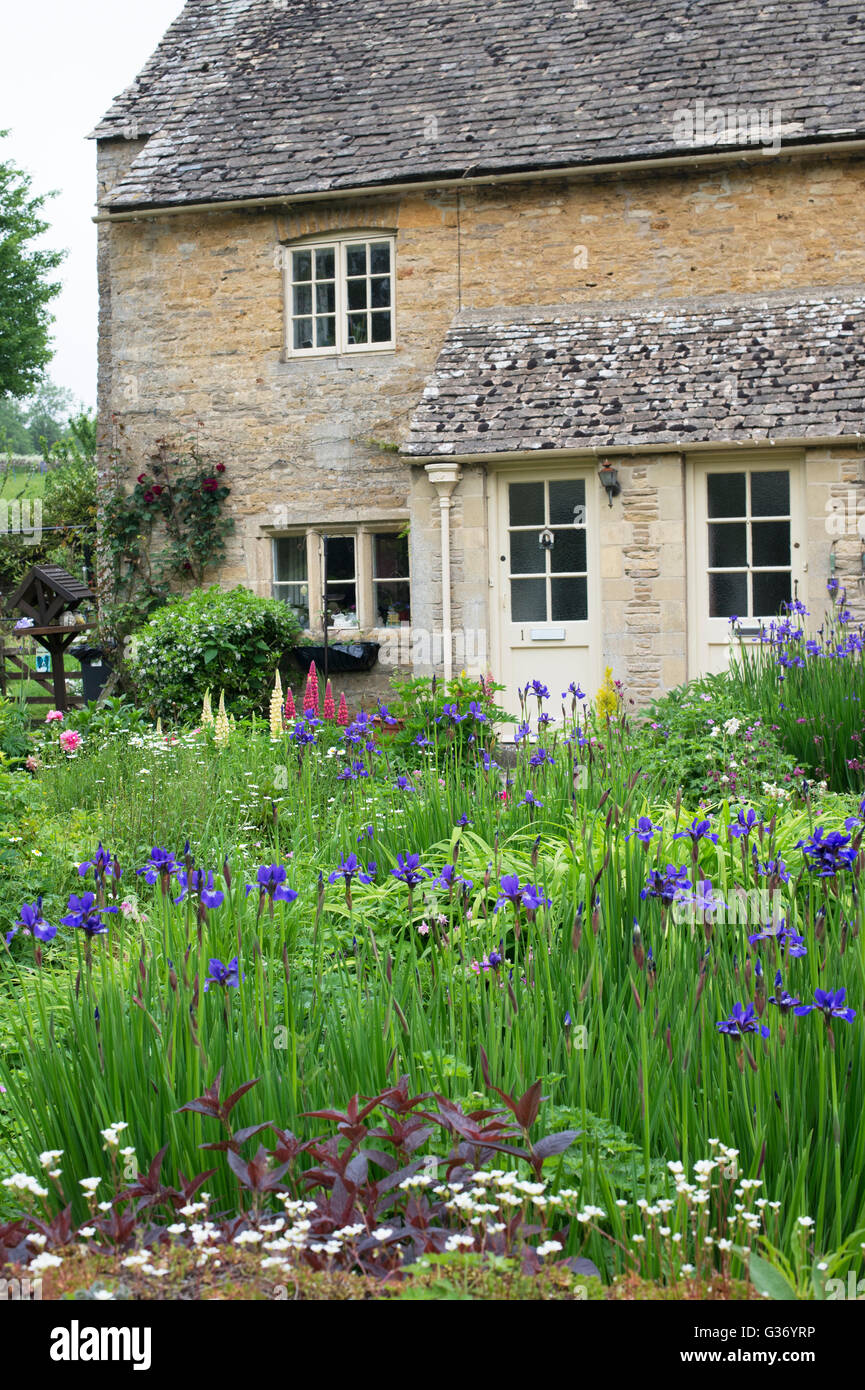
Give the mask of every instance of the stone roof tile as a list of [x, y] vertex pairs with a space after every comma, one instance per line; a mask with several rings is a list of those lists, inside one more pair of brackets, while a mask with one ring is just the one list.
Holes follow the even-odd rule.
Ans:
[[[101, 138], [151, 137], [124, 177], [103, 201], [112, 210], [317, 192], [438, 178], [547, 169], [737, 147], [736, 111], [765, 110], [767, 143], [779, 130], [784, 144], [846, 138], [865, 131], [864, 49], [859, 0], [623, 0], [592, 0], [584, 9], [567, 0], [263, 0], [190, 0], [134, 83], [116, 100], [94, 133]], [[686, 145], [674, 113], [698, 105], [723, 110], [724, 131], [696, 130]]]
[[610, 450], [678, 443], [753, 443], [771, 439], [828, 438], [865, 433], [865, 286], [833, 292], [816, 291], [757, 296], [536, 307], [463, 312], [455, 319], [413, 418], [403, 453], [416, 457], [487, 454], [540, 449]]

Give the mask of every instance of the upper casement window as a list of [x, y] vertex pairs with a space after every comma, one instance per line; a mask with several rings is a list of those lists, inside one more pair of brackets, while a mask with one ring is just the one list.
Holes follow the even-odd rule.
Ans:
[[392, 236], [363, 237], [356, 236], [298, 245], [286, 251], [288, 326], [288, 351], [290, 355], [322, 355], [389, 350], [395, 346], [394, 296], [394, 240]]

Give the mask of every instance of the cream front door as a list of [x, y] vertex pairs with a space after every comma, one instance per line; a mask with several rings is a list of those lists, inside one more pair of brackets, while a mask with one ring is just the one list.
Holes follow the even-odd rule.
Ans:
[[500, 472], [496, 477], [496, 504], [491, 510], [491, 562], [497, 660], [494, 674], [507, 687], [502, 702], [511, 713], [519, 713], [519, 689], [536, 678], [549, 688], [552, 699], [547, 707], [554, 716], [562, 693], [574, 681], [592, 696], [599, 683], [597, 625], [598, 585], [596, 503], [596, 489], [589, 486], [592, 474], [575, 468], [549, 471]]
[[740, 455], [695, 459], [688, 462], [688, 487], [690, 496], [689, 585], [690, 675], [719, 672], [728, 666], [733, 629], [730, 618], [737, 617], [740, 640], [748, 641], [802, 590], [806, 564], [805, 529], [804, 464], [800, 453], [775, 451], [745, 460]]

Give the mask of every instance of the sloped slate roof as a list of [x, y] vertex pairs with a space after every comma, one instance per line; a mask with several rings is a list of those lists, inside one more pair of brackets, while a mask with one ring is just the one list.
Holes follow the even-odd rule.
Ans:
[[[684, 107], [770, 108], [786, 143], [849, 137], [865, 130], [865, 37], [856, 0], [584, 0], [499, 0], [190, 0], [135, 83], [115, 102], [95, 132], [100, 137], [152, 136], [128, 173], [103, 202], [113, 210], [343, 189], [403, 181], [533, 170], [682, 153], [673, 114]], [[737, 139], [708, 134], [685, 149], [735, 147]]]
[[552, 449], [599, 449], [833, 437], [865, 433], [865, 287], [836, 293], [667, 301], [465, 312], [455, 320], [413, 420], [404, 453], [424, 457]]

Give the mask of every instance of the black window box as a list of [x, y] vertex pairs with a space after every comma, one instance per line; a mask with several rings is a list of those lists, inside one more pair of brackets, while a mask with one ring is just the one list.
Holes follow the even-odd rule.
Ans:
[[[332, 643], [327, 646], [327, 665], [328, 673], [340, 673], [345, 674], [369, 671], [377, 662], [381, 644], [374, 642], [356, 642], [354, 643]], [[323, 671], [325, 663], [325, 646], [301, 646], [294, 648], [292, 653], [302, 670], [308, 671], [314, 661], [317, 671]]]

